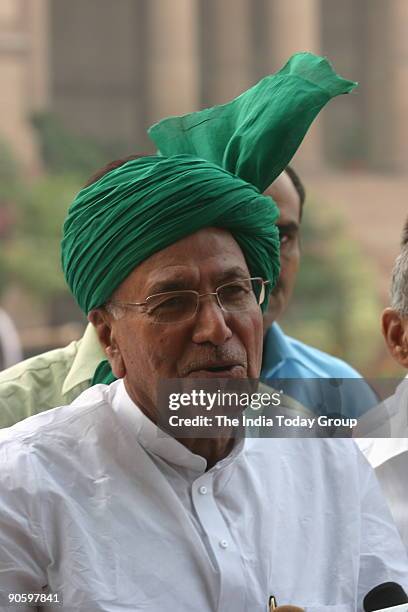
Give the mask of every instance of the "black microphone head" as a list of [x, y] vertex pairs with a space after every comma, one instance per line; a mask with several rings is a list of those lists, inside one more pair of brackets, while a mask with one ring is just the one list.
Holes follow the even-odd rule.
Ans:
[[365, 612], [371, 612], [385, 608], [388, 608], [408, 603], [408, 598], [403, 588], [398, 584], [394, 582], [387, 582], [379, 585], [372, 589], [365, 597], [363, 601], [363, 605]]

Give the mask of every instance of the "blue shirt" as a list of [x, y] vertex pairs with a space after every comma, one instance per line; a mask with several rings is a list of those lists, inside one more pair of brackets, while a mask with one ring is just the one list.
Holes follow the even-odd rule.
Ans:
[[269, 328], [265, 336], [261, 379], [266, 383], [276, 388], [280, 388], [317, 414], [334, 415], [340, 415], [354, 418], [359, 416], [378, 403], [377, 397], [373, 390], [356, 370], [343, 361], [286, 335], [277, 323], [273, 323]]

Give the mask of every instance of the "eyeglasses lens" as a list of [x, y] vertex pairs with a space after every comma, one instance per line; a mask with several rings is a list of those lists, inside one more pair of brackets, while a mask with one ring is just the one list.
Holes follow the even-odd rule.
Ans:
[[219, 300], [224, 310], [231, 312], [244, 311], [259, 303], [258, 301], [262, 286], [262, 282], [258, 279], [248, 280], [241, 280], [226, 284], [218, 288], [217, 292]]
[[161, 296], [153, 296], [148, 298], [146, 311], [157, 323], [170, 323], [183, 321], [193, 317], [197, 308], [197, 293], [186, 291], [184, 292], [169, 292]]

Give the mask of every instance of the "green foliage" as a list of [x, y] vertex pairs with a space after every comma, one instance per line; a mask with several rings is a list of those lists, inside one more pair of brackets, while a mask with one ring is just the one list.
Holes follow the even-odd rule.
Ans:
[[15, 190], [18, 180], [19, 169], [16, 160], [15, 160], [10, 148], [5, 141], [0, 140], [0, 197], [2, 199]]
[[364, 370], [372, 357], [376, 355], [381, 342], [381, 336], [379, 332], [379, 319], [380, 307], [374, 282], [375, 276], [355, 243], [347, 234], [338, 214], [327, 211], [324, 206], [308, 202], [302, 227], [302, 253], [301, 267], [293, 300], [282, 322], [285, 331], [296, 338], [346, 360], [356, 367]]
[[73, 173], [83, 177], [87, 177], [113, 157], [110, 152], [90, 138], [75, 134], [66, 128], [56, 116], [50, 113], [43, 112], [33, 115], [32, 123], [37, 131], [43, 161], [49, 173]]
[[0, 208], [12, 212], [13, 226], [7, 236], [1, 240], [0, 257], [0, 293], [4, 292], [9, 284], [19, 285], [29, 293], [33, 298], [45, 303], [49, 298], [66, 289], [60, 266], [59, 245], [62, 225], [68, 207], [80, 184], [79, 178], [71, 175], [57, 176], [46, 176], [30, 184], [18, 166], [6, 144], [0, 142]]
[[78, 179], [70, 176], [50, 176], [44, 178], [24, 189], [16, 203], [18, 217], [13, 239], [6, 247], [4, 256], [6, 260], [10, 276], [40, 301], [45, 301], [54, 295], [65, 290], [65, 284], [60, 265], [60, 242], [62, 225], [69, 205], [78, 189]]
[[75, 135], [66, 129], [56, 117], [48, 113], [36, 114], [32, 121], [37, 130], [44, 165], [48, 174], [35, 181], [28, 181], [14, 160], [7, 146], [0, 142], [0, 206], [12, 207], [14, 224], [11, 237], [2, 242], [0, 256], [0, 287], [4, 290], [9, 283], [18, 284], [35, 299], [44, 305], [62, 292], [67, 291], [60, 264], [60, 243], [62, 226], [68, 207], [77, 191], [87, 178], [110, 159], [110, 155], [90, 139]]
[[[11, 150], [5, 142], [0, 139], [0, 216], [6, 214], [12, 208], [15, 198], [19, 192], [18, 174], [19, 170], [18, 165], [13, 156]], [[8, 241], [0, 235], [0, 296], [2, 295], [10, 281], [10, 271], [7, 262], [6, 252]]]

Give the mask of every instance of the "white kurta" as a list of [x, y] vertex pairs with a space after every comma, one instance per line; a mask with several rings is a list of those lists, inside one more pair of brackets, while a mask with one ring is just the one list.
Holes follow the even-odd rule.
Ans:
[[[401, 536], [408, 552], [408, 377], [406, 377], [397, 388], [395, 394], [376, 408], [372, 409], [366, 416], [367, 424], [362, 420], [360, 425], [366, 435], [378, 436], [389, 435], [387, 438], [378, 437], [357, 439], [357, 442], [372, 466], [375, 470]], [[371, 429], [369, 425], [372, 421], [375, 426]]]
[[64, 594], [64, 610], [117, 612], [127, 610], [193, 612], [266, 612], [269, 595], [274, 594], [279, 603], [299, 604], [312, 611], [347, 612], [361, 608], [362, 596], [378, 583], [394, 579], [408, 589], [408, 561], [371, 469], [352, 440], [292, 439], [249, 439], [236, 445], [231, 455], [206, 472], [206, 461], [170, 437], [158, 437], [156, 428], [129, 399], [121, 380], [108, 387], [101, 384], [86, 391], [71, 405], [34, 416], [0, 434], [0, 593], [39, 591], [46, 583], [52, 592]]

